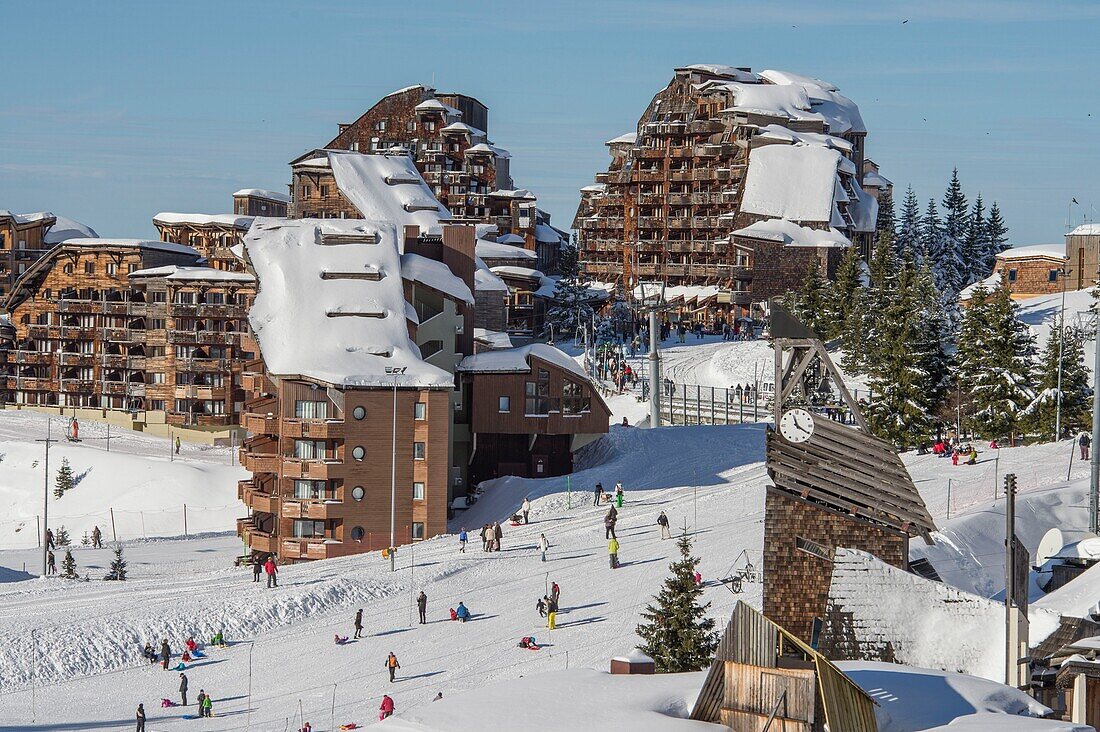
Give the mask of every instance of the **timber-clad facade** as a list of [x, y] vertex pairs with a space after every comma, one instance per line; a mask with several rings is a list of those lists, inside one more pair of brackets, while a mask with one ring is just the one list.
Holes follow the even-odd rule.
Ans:
[[44, 213], [21, 215], [5, 210], [0, 210], [0, 298], [7, 296], [17, 278], [21, 275], [40, 257], [48, 251], [49, 245], [43, 242], [47, 232], [57, 219], [52, 214]]

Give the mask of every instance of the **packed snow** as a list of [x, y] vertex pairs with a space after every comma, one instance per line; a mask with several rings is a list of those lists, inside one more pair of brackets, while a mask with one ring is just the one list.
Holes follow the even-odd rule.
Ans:
[[184, 280], [254, 282], [256, 278], [249, 273], [215, 269], [210, 267], [199, 267], [172, 265], [164, 266], [139, 270], [129, 273], [129, 277], [141, 277], [145, 276], [162, 277], [172, 280]]
[[1055, 259], [1064, 261], [1067, 257], [1066, 256], [1065, 246], [1060, 244], [1038, 244], [1032, 245], [1015, 247], [1005, 250], [997, 255], [998, 258], [1006, 260], [1022, 259], [1036, 257], [1042, 257]]
[[788, 246], [807, 247], [851, 247], [851, 240], [835, 228], [824, 230], [804, 227], [784, 219], [769, 219], [756, 222], [733, 232], [732, 236], [739, 236], [777, 242]]
[[[439, 226], [440, 220], [450, 219], [451, 215], [436, 199], [416, 168], [411, 158], [405, 155], [372, 155], [339, 151], [328, 151], [327, 155], [338, 187], [343, 195], [358, 209], [365, 219], [388, 222], [395, 226], [400, 237], [404, 226], [416, 226], [425, 234]], [[397, 246], [403, 247], [403, 236]]]
[[[802, 222], [829, 222], [832, 217], [834, 194], [838, 186], [838, 171], [842, 154], [835, 150], [815, 145], [768, 145], [754, 150], [750, 155], [741, 207], [743, 212]], [[799, 186], [791, 185], [791, 181], [799, 181]]]
[[199, 226], [214, 225], [231, 227], [242, 230], [247, 230], [252, 224], [254, 217], [228, 214], [177, 213], [172, 212], [160, 212], [153, 217], [154, 224], [174, 225], [187, 224]]
[[55, 216], [55, 223], [49, 229], [43, 237], [43, 242], [50, 245], [54, 245], [66, 240], [84, 237], [97, 239], [98, 235], [92, 228], [81, 223], [63, 216]]

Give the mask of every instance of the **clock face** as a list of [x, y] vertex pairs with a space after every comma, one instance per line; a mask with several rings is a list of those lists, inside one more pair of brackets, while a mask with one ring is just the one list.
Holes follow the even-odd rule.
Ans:
[[790, 443], [804, 443], [812, 437], [814, 429], [813, 415], [805, 409], [796, 408], [787, 411], [781, 416], [779, 427], [780, 434]]

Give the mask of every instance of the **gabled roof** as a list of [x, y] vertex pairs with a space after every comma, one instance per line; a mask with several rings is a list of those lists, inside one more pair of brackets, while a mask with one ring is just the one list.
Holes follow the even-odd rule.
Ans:
[[234, 192], [232, 197], [254, 197], [282, 203], [291, 203], [291, 198], [289, 195], [264, 189], [250, 188], [246, 188]]

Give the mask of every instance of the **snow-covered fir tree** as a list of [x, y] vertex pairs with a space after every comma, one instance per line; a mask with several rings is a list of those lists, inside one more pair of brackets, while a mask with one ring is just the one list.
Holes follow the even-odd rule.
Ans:
[[56, 475], [54, 493], [55, 498], [60, 498], [68, 491], [74, 487], [74, 475], [70, 464], [67, 458], [63, 458], [59, 469]]
[[965, 273], [965, 286], [989, 276], [992, 270], [992, 263], [987, 262], [987, 254], [990, 248], [987, 238], [987, 228], [983, 200], [980, 194], [974, 200], [973, 207], [967, 220], [962, 247], [962, 257]]
[[[874, 373], [883, 357], [879, 350], [887, 343], [888, 325], [885, 321], [886, 313], [896, 300], [898, 286], [899, 262], [890, 233], [884, 230], [880, 234], [869, 264], [869, 284], [862, 302], [864, 308], [863, 322], [856, 327], [862, 340], [861, 355], [845, 360], [846, 368], [849, 362], [860, 367], [858, 372], [867, 374]], [[855, 348], [858, 344], [850, 343], [851, 337], [845, 341], [851, 344], [845, 348]]]
[[1091, 427], [1091, 402], [1092, 392], [1089, 375], [1085, 365], [1082, 333], [1075, 327], [1066, 327], [1064, 345], [1059, 354], [1060, 328], [1053, 327], [1043, 351], [1035, 367], [1034, 380], [1036, 387], [1036, 396], [1026, 409], [1026, 418], [1028, 429], [1041, 435], [1044, 439], [1055, 438], [1056, 426], [1058, 421], [1059, 363], [1061, 358], [1061, 437], [1076, 434]]
[[79, 578], [76, 571], [76, 564], [71, 549], [67, 549], [62, 562], [62, 569], [61, 576], [66, 578], [73, 579]]
[[64, 525], [62, 525], [56, 530], [54, 538], [56, 546], [61, 547], [67, 547], [71, 545], [70, 535]]
[[560, 258], [561, 277], [556, 283], [546, 313], [546, 326], [548, 333], [552, 329], [554, 337], [558, 340], [573, 336], [582, 328], [586, 327], [593, 317], [593, 310], [588, 300], [587, 283], [579, 269], [578, 250], [574, 243], [562, 248]]
[[876, 221], [876, 238], [878, 233], [884, 230], [894, 233], [897, 225], [895, 214], [895, 208], [891, 188], [887, 188], [880, 192], [877, 199], [878, 207], [878, 211]]
[[846, 251], [837, 269], [835, 278], [830, 289], [827, 308], [830, 324], [823, 335], [830, 339], [842, 337], [848, 329], [848, 322], [850, 318], [859, 316], [861, 290], [864, 286], [865, 270], [858, 247], [852, 245]]
[[81, 539], [81, 545], [86, 546], [90, 546], [92, 542], [91, 538], [87, 531], [85, 531]]
[[925, 256], [930, 260], [936, 280], [937, 287], [948, 299], [954, 299], [963, 286], [963, 269], [958, 240], [948, 236], [939, 215], [934, 199], [929, 199], [925, 214], [921, 221], [921, 246]]
[[127, 564], [124, 558], [123, 548], [120, 544], [113, 549], [114, 557], [111, 562], [108, 573], [103, 579], [114, 581], [125, 581], [127, 577]]
[[961, 182], [958, 177], [958, 169], [954, 168], [942, 203], [944, 212], [943, 227], [945, 235], [956, 242], [962, 242], [965, 237], [968, 221], [968, 202], [962, 190]]
[[1008, 236], [1008, 228], [1002, 216], [998, 203], [995, 200], [991, 207], [986, 226], [986, 238], [989, 248], [987, 254], [986, 271], [992, 271], [995, 257], [1007, 248]]
[[792, 313], [806, 325], [824, 338], [828, 338], [828, 331], [830, 327], [829, 307], [830, 289], [829, 284], [821, 270], [817, 257], [813, 256], [810, 261], [804, 277], [801, 289], [788, 300]]
[[641, 614], [645, 620], [635, 630], [644, 642], [636, 648], [653, 658], [658, 673], [677, 673], [703, 670], [710, 665], [718, 642], [714, 619], [706, 616], [711, 603], [701, 604], [702, 588], [694, 581], [699, 559], [691, 555], [692, 541], [686, 533], [677, 540], [681, 558], [670, 565], [671, 576], [667, 578], [661, 591]]
[[1002, 283], [991, 294], [980, 288], [974, 293], [963, 315], [957, 340], [957, 378], [961, 389], [969, 395], [971, 407], [966, 423], [975, 433], [986, 439], [1007, 437], [1013, 440], [1021, 429], [1024, 412], [1035, 398], [1031, 385], [1033, 349], [1032, 337], [1026, 325], [1020, 321], [1006, 284]]
[[[921, 246], [922, 237], [920, 208], [916, 194], [911, 186], [907, 189], [903, 202], [901, 213], [897, 223], [894, 242], [898, 258], [904, 260], [908, 259], [917, 262], [921, 260], [922, 250]], [[876, 239], [881, 233], [881, 229], [876, 235]]]

